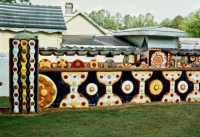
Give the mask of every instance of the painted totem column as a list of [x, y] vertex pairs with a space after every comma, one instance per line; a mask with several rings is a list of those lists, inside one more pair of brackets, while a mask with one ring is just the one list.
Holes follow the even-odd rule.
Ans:
[[13, 113], [17, 113], [24, 112], [22, 113], [31, 112], [37, 112], [37, 102], [38, 96], [37, 98], [38, 86], [38, 40], [34, 38], [35, 37], [27, 33], [21, 33], [10, 39], [10, 43], [9, 64], [10, 67], [9, 72], [10, 94], [11, 110]]

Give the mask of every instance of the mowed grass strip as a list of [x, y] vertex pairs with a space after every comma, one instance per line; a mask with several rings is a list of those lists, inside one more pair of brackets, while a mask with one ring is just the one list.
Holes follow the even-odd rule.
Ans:
[[107, 108], [84, 110], [65, 110], [57, 112], [51, 112], [33, 115], [29, 116], [25, 115], [18, 115], [0, 116], [0, 137], [6, 137], [10, 136], [15, 137], [27, 136], [42, 137], [62, 137], [66, 136], [71, 137], [200, 137], [200, 104], [195, 104], [187, 103], [185, 104], [166, 104], [138, 105], [128, 106], [113, 108]]
[[9, 106], [9, 97], [0, 97], [0, 107], [5, 107]]

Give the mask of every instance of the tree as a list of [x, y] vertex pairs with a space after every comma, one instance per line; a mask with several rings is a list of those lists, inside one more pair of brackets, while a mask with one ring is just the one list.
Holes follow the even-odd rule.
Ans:
[[171, 27], [172, 26], [171, 23], [172, 25], [172, 20], [168, 18], [164, 19], [159, 25], [159, 26], [166, 27]]
[[116, 13], [116, 15], [114, 16], [111, 15], [110, 12], [109, 12], [106, 10], [102, 10], [104, 9], [100, 10], [96, 12], [97, 11], [93, 11], [87, 15], [89, 16], [89, 17], [99, 25], [104, 28], [107, 29], [121, 29], [122, 25], [121, 22], [121, 18], [122, 18], [120, 13]]
[[180, 29], [180, 25], [183, 23], [184, 19], [181, 15], [176, 16], [172, 21], [171, 24], [171, 28]]
[[30, 0], [17, 0], [19, 1], [15, 0], [0, 0], [0, 2], [4, 2], [13, 3], [30, 3]]
[[154, 16], [152, 14], [148, 13], [144, 15], [140, 14], [138, 17], [134, 16], [133, 17], [129, 15], [128, 14], [124, 16], [123, 21], [124, 26], [123, 29], [134, 28], [141, 27], [145, 27], [156, 26], [157, 24], [158, 23], [154, 21]]
[[187, 32], [188, 32], [190, 37], [195, 37], [199, 38], [200, 36], [200, 9], [198, 10], [193, 13], [189, 14], [189, 16], [184, 20], [182, 25], [180, 27], [181, 29]]

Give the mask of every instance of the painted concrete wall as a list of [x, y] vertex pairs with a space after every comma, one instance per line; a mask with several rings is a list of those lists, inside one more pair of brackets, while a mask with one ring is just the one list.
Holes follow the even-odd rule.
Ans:
[[0, 69], [0, 84], [1, 82], [0, 86], [1, 84], [0, 89], [0, 96], [9, 96], [9, 70], [8, 72], [9, 68], [8, 63], [9, 62], [8, 59], [9, 61], [8, 57], [8, 53], [6, 53], [0, 52], [0, 66], [1, 64]]
[[66, 23], [67, 29], [67, 35], [93, 35], [103, 36], [107, 35], [105, 34], [101, 31], [95, 26], [85, 18], [83, 16], [79, 14], [80, 15], [75, 16], [74, 18], [70, 20]]
[[[33, 34], [37, 34], [39, 39], [39, 47], [57, 47], [59, 48], [61, 44], [62, 40], [62, 35], [58, 33], [50, 33], [40, 32], [32, 33], [28, 32], [28, 33]], [[20, 33], [20, 32], [5, 31], [1, 31], [0, 29], [0, 52], [9, 52], [9, 38], [11, 38]]]

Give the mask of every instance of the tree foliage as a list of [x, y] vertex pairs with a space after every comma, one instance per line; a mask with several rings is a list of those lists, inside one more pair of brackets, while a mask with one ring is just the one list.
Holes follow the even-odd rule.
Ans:
[[95, 12], [97, 11], [92, 11], [88, 16], [92, 19], [98, 24], [104, 28], [107, 29], [120, 29], [122, 27], [121, 20], [122, 17], [120, 13], [115, 13], [117, 14], [113, 16], [106, 10], [98, 10], [100, 11]]
[[114, 30], [121, 29], [133, 28], [140, 27], [144, 27], [153, 26], [157, 25], [157, 22], [154, 21], [154, 16], [152, 14], [148, 13], [145, 15], [140, 14], [138, 17], [129, 15], [128, 14], [123, 17], [122, 16], [119, 12], [114, 15], [112, 15], [106, 10], [101, 10], [97, 11], [93, 11], [87, 15], [91, 18], [98, 24], [104, 28], [107, 29], [116, 29]]
[[187, 18], [186, 18], [181, 26], [181, 29], [189, 33], [189, 36], [192, 37], [200, 38], [200, 9], [198, 10], [193, 13], [189, 14]]
[[30, 0], [0, 0], [0, 2], [4, 2], [13, 3], [30, 3]]

